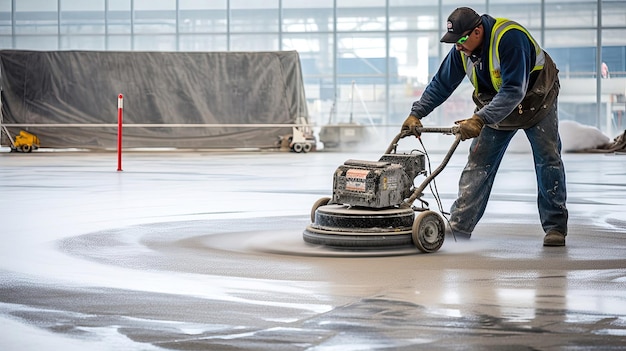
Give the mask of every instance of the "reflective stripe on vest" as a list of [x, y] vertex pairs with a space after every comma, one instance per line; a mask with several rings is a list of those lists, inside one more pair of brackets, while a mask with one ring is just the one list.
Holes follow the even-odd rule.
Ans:
[[[490, 76], [492, 84], [497, 93], [502, 85], [502, 79], [500, 71], [500, 62], [499, 53], [497, 49], [500, 43], [501, 38], [508, 30], [517, 29], [523, 32], [530, 40], [534, 46], [536, 55], [535, 64], [531, 72], [543, 69], [545, 61], [545, 56], [544, 52], [527, 30], [516, 22], [503, 18], [497, 18], [491, 32], [491, 37], [489, 49], [489, 54], [490, 58], [489, 67]], [[474, 65], [470, 58], [459, 51], [464, 67], [465, 72], [473, 86], [478, 90], [478, 84]]]

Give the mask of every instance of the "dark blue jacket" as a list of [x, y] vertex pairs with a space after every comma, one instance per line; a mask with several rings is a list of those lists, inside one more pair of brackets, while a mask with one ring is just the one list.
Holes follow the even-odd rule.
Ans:
[[[483, 46], [472, 54], [472, 59], [475, 63], [478, 86], [478, 91], [474, 91], [474, 101], [478, 96], [487, 104], [478, 104], [476, 113], [488, 124], [496, 125], [516, 110], [529, 91], [538, 73], [531, 74], [535, 61], [536, 56], [534, 46], [526, 34], [519, 30], [514, 29], [505, 32], [499, 45], [501, 72], [503, 82], [499, 92], [496, 92], [492, 85], [489, 70], [489, 48], [492, 29], [496, 19], [488, 15], [482, 15], [482, 22], [484, 30]], [[426, 116], [445, 101], [453, 92], [466, 76], [462, 59], [462, 54], [452, 47], [432, 80], [428, 85], [419, 100], [414, 102], [411, 110], [411, 114], [421, 118]], [[486, 95], [488, 99], [483, 99]]]

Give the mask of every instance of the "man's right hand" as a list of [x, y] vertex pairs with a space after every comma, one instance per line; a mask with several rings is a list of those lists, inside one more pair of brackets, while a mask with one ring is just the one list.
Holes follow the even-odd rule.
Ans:
[[411, 134], [418, 138], [419, 138], [421, 134], [417, 129], [417, 128], [421, 128], [423, 127], [421, 122], [419, 118], [413, 115], [409, 115], [404, 122], [401, 129], [401, 132], [405, 134]]

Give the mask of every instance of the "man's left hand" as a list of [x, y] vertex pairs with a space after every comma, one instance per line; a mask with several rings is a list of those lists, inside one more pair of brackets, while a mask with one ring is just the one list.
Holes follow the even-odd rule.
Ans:
[[465, 140], [477, 137], [480, 133], [484, 125], [484, 122], [480, 116], [474, 114], [471, 118], [463, 120], [457, 121], [456, 120], [455, 124], [459, 125], [459, 133], [461, 136], [461, 140]]

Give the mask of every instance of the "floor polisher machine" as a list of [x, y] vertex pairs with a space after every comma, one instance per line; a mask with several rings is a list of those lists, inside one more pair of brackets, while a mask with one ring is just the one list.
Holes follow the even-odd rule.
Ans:
[[[444, 243], [446, 226], [442, 215], [429, 209], [427, 202], [422, 199], [423, 191], [445, 167], [460, 142], [458, 126], [448, 128], [434, 127], [422, 127], [417, 129], [421, 133], [442, 133], [456, 136], [455, 140], [439, 166], [429, 174], [425, 152], [397, 153], [398, 141], [412, 133], [403, 131], [395, 137], [382, 157], [378, 161], [346, 160], [334, 173], [332, 197], [322, 197], [314, 203], [311, 212], [311, 224], [307, 226], [303, 233], [303, 241], [312, 244], [344, 249], [375, 249], [404, 247], [413, 245], [423, 252], [428, 253], [437, 252]], [[415, 178], [421, 175], [426, 177], [419, 186], [415, 186]], [[412, 205], [419, 198], [421, 206]]]

